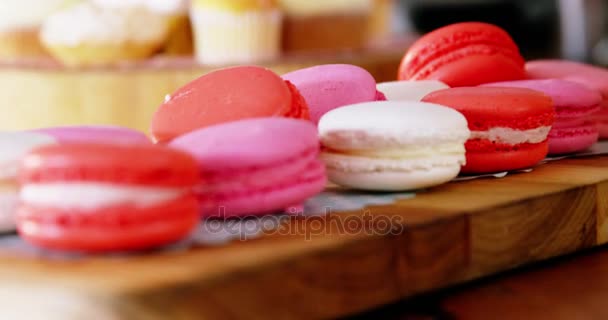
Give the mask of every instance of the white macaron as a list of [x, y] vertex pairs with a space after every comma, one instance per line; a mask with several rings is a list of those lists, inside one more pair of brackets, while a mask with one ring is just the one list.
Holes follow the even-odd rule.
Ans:
[[424, 80], [420, 81], [399, 81], [379, 83], [377, 86], [377, 90], [383, 93], [389, 101], [419, 101], [427, 95], [432, 92], [449, 88], [449, 86], [441, 81], [433, 80]]
[[382, 191], [405, 191], [430, 187], [445, 183], [456, 177], [465, 161], [465, 143], [470, 135], [467, 122], [464, 116], [455, 110], [439, 105], [420, 102], [396, 102], [387, 101], [365, 103], [348, 106], [333, 110], [322, 117], [318, 127], [323, 148], [321, 158], [326, 163], [329, 180], [339, 185], [356, 189]]

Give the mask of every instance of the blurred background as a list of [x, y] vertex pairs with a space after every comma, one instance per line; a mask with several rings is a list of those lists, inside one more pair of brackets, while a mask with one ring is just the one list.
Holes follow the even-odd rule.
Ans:
[[[68, 65], [105, 65], [127, 60], [144, 60], [157, 55], [173, 55], [196, 56], [201, 64], [222, 64], [276, 61], [280, 56], [316, 52], [334, 52], [344, 50], [358, 50], [381, 40], [407, 38], [411, 41], [416, 36], [448, 24], [465, 21], [482, 21], [496, 24], [504, 28], [515, 38], [526, 58], [559, 57], [608, 65], [608, 0], [322, 0], [280, 0], [259, 3], [274, 3], [270, 9], [279, 11], [284, 18], [280, 26], [269, 22], [254, 26], [234, 36], [229, 27], [213, 25], [210, 19], [196, 19], [197, 15], [208, 17], [208, 2], [193, 0], [0, 0], [0, 60], [18, 60], [51, 56]], [[151, 30], [158, 30], [158, 36], [151, 44], [151, 50], [138, 55], [122, 50], [113, 60], [94, 59], [89, 57], [89, 61], [68, 61], [55, 47], [71, 41], [70, 46], [93, 43], [99, 47], [100, 34], [106, 37], [103, 27], [117, 39], [140, 37]], [[265, 55], [250, 55], [246, 62], [241, 56], [230, 60], [216, 58], [229, 56], [231, 52], [218, 52], [211, 39], [222, 33], [224, 42], [237, 38], [237, 44], [221, 44], [224, 49], [237, 49], [241, 38], [253, 42], [257, 39], [274, 39], [263, 44], [269, 53]], [[263, 37], [250, 32], [252, 28], [258, 28]], [[262, 14], [269, 11], [261, 8], [255, 13]], [[168, 29], [162, 31], [159, 25], [166, 25]], [[230, 7], [230, 0], [225, 0], [225, 6]], [[148, 31], [146, 26], [155, 26]], [[213, 59], [206, 59], [209, 53]]]
[[411, 32], [424, 33], [450, 23], [466, 21], [482, 21], [496, 24], [506, 29], [515, 39], [527, 59], [536, 58], [559, 57], [608, 65], [608, 0], [434, 0], [398, 0], [395, 4], [392, 20], [392, 28], [395, 33]]
[[[225, 66], [244, 64], [264, 65], [279, 74], [321, 64], [342, 63], [358, 65], [368, 70], [379, 82], [395, 80], [399, 64], [407, 49], [418, 36], [443, 26], [461, 21], [483, 21], [501, 26], [512, 35], [527, 60], [542, 58], [563, 58], [608, 66], [608, 0], [251, 0], [245, 13], [239, 6], [240, 0], [0, 0], [0, 95], [12, 103], [0, 109], [0, 127], [13, 130], [73, 124], [109, 124], [148, 130], [150, 119], [165, 96], [200, 75]], [[43, 116], [39, 106], [45, 106]]]

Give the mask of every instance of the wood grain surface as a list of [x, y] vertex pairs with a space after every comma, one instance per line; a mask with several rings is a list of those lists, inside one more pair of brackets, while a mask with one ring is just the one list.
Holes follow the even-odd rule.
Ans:
[[[511, 175], [505, 178], [452, 183], [419, 193], [416, 197], [389, 205], [369, 207], [360, 211], [334, 213], [335, 220], [323, 232], [309, 233], [314, 224], [327, 223], [323, 218], [293, 219], [283, 228], [298, 226], [301, 231], [290, 235], [269, 235], [259, 240], [235, 243], [221, 247], [200, 247], [188, 251], [109, 258], [105, 257], [65, 260], [39, 260], [0, 251], [0, 319], [8, 319], [17, 313], [21, 319], [81, 319], [84, 313], [88, 319], [316, 319], [356, 314], [419, 293], [460, 283], [538, 261], [606, 243], [607, 235], [608, 156], [559, 161], [538, 167], [531, 173]], [[388, 217], [395, 223], [389, 231], [379, 223], [369, 226], [363, 223], [346, 231], [339, 226], [350, 217], [362, 219]]]
[[453, 319], [475, 320], [496, 319], [545, 319], [560, 320], [583, 319], [608, 319], [608, 308], [606, 308], [606, 299], [608, 299], [608, 252], [605, 248], [601, 251], [556, 262], [549, 266], [545, 266], [506, 276], [465, 287], [439, 298], [436, 304], [436, 310], [443, 310], [443, 314], [449, 315]]

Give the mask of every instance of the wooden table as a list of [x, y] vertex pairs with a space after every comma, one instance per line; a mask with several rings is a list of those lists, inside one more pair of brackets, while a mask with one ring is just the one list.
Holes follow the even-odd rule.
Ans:
[[608, 299], [608, 247], [604, 246], [594, 250], [587, 250], [581, 253], [559, 258], [553, 259], [495, 277], [490, 277], [479, 281], [406, 300], [400, 303], [362, 315], [364, 317], [394, 320], [436, 320], [445, 319], [478, 320], [494, 319], [501, 320], [538, 319], [566, 320], [577, 319], [608, 319], [608, 309], [605, 304]]
[[[131, 257], [103, 257], [67, 260], [40, 260], [24, 257], [0, 250], [0, 319], [6, 319], [15, 314], [30, 319], [81, 319], [129, 319], [310, 319], [351, 315], [416, 294], [461, 283], [534, 262], [600, 245], [608, 242], [608, 156], [559, 161], [538, 167], [531, 173], [513, 175], [502, 179], [486, 179], [448, 184], [419, 194], [413, 199], [401, 200], [391, 205], [375, 206], [359, 211], [336, 213], [327, 218], [292, 219], [282, 227], [300, 231], [290, 235], [270, 235], [259, 240], [235, 243], [222, 247], [201, 247], [182, 252], [153, 253]], [[362, 226], [346, 232], [338, 227], [348, 219], [370, 217], [388, 217], [398, 222], [396, 232], [380, 235], [381, 226], [374, 225], [372, 234]], [[309, 234], [324, 221], [330, 221], [325, 232]]]

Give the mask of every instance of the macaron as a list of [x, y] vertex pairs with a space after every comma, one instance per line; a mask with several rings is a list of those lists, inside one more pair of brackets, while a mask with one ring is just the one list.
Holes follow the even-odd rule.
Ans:
[[465, 144], [470, 134], [465, 117], [453, 109], [430, 103], [399, 101], [388, 101], [357, 104], [336, 109], [323, 116], [319, 124], [319, 130], [323, 149], [321, 158], [326, 163], [329, 180], [339, 185], [356, 189], [378, 191], [406, 191], [436, 186], [449, 181], [456, 177], [465, 161]]
[[307, 199], [321, 192], [326, 184], [325, 168], [318, 158], [319, 150], [319, 141], [315, 125], [309, 121], [284, 118], [258, 118], [238, 121], [197, 130], [173, 140], [168, 146], [187, 152], [197, 159], [202, 181], [195, 191], [202, 204], [202, 216], [207, 217], [229, 217], [255, 215], [280, 212], [286, 209], [299, 206]]
[[126, 144], [152, 144], [151, 140], [143, 133], [139, 131], [127, 128], [116, 126], [63, 126], [61, 127], [52, 127], [33, 130], [33, 131], [51, 136], [57, 140], [59, 144], [74, 143], [85, 143], [89, 142], [94, 143], [98, 142]]
[[18, 232], [27, 242], [48, 249], [84, 252], [99, 252], [147, 249], [172, 243], [186, 237], [199, 222], [198, 202], [191, 190], [199, 181], [197, 162], [189, 155], [166, 147], [150, 145], [118, 145], [88, 143], [47, 146], [33, 150], [23, 159], [20, 171], [21, 192], [17, 220]]
[[591, 65], [572, 61], [560, 60], [537, 60], [526, 63], [526, 70], [529, 78], [534, 79], [543, 79], [558, 78], [579, 83], [599, 91], [603, 97], [603, 101], [600, 110], [591, 118], [598, 123], [600, 138], [604, 139], [608, 139], [608, 70]]
[[592, 115], [599, 111], [602, 100], [600, 93], [581, 84], [569, 81], [553, 79], [551, 80], [526, 80], [488, 84], [487, 86], [502, 87], [515, 87], [532, 89], [543, 93], [552, 98], [556, 113], [555, 123], [552, 128], [549, 134], [549, 155], [555, 155], [568, 154], [586, 150], [595, 144], [598, 140], [599, 134], [597, 126], [595, 122], [590, 120]]
[[524, 61], [518, 47], [508, 33], [499, 27], [491, 24], [475, 22], [458, 23], [443, 27], [425, 35], [415, 42], [405, 55], [399, 69], [398, 80], [439, 80], [452, 87], [471, 86], [498, 81], [519, 80], [525, 78]]
[[295, 71], [284, 75], [284, 79], [294, 84], [303, 96], [308, 104], [310, 111], [311, 120], [316, 124], [324, 114], [336, 108], [356, 103], [387, 100], [385, 96], [376, 90], [376, 82], [373, 76], [369, 72], [362, 68], [357, 66], [344, 64], [334, 64], [316, 66]]
[[468, 174], [490, 173], [523, 169], [533, 167], [548, 155], [548, 135], [555, 120], [555, 112], [551, 98], [540, 92], [529, 89], [518, 88], [470, 87], [454, 88], [434, 92], [426, 96], [422, 101], [448, 106], [462, 113], [467, 119], [471, 133], [471, 138], [466, 142], [467, 163], [463, 168], [462, 172]]
[[52, 137], [42, 134], [27, 132], [0, 132], [0, 233], [15, 231], [15, 214], [18, 201], [18, 193], [19, 189], [18, 180], [18, 174], [21, 158], [27, 154], [30, 150], [41, 146], [54, 144], [57, 142]]
[[419, 81], [397, 81], [380, 83], [377, 85], [377, 89], [384, 94], [389, 101], [419, 101], [428, 94], [432, 92], [449, 88], [450, 87], [441, 81], [433, 80], [423, 80]]
[[309, 111], [306, 102], [297, 89], [290, 83], [268, 69], [254, 66], [243, 66], [217, 70], [205, 75], [191, 82], [178, 90], [167, 98], [154, 115], [151, 127], [152, 135], [157, 142], [166, 143], [179, 136], [195, 130], [218, 124], [250, 118], [271, 117], [284, 117], [302, 119], [309, 119]]

